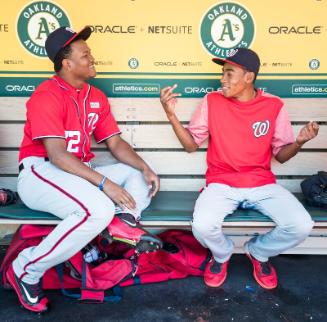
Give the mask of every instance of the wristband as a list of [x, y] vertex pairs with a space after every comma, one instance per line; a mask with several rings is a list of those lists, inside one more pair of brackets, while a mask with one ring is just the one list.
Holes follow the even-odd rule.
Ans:
[[100, 191], [103, 191], [104, 185], [105, 182], [107, 178], [105, 177], [107, 176], [103, 176], [102, 181], [101, 179], [101, 183], [100, 181], [98, 188], [99, 186]]

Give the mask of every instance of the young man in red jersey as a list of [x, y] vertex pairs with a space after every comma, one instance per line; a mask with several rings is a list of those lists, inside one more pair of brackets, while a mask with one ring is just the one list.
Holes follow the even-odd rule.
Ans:
[[[66, 27], [62, 27], [49, 34], [45, 44], [48, 56], [53, 63], [56, 75], [40, 84], [27, 103], [27, 118], [24, 130], [24, 137], [20, 148], [19, 161], [18, 193], [25, 204], [30, 208], [51, 213], [63, 220], [58, 225], [38, 246], [25, 249], [20, 253], [6, 273], [9, 282], [16, 292], [22, 305], [30, 311], [43, 312], [48, 309], [48, 301], [42, 292], [41, 279], [46, 270], [70, 258], [104, 230], [107, 237], [109, 228], [109, 234], [135, 246], [138, 251], [151, 251], [161, 248], [161, 241], [141, 228], [138, 223], [142, 210], [148, 206], [152, 196], [159, 190], [159, 178], [151, 169], [120, 136], [120, 131], [111, 113], [107, 98], [103, 92], [86, 82], [96, 76], [95, 61], [86, 42], [92, 32], [88, 26], [77, 33]], [[91, 151], [91, 137], [92, 133], [97, 143], [103, 142], [117, 160], [121, 162], [111, 165], [97, 166], [91, 161], [94, 155]]]
[[250, 49], [238, 48], [227, 59], [213, 58], [214, 62], [223, 66], [221, 82], [222, 91], [207, 94], [194, 114], [187, 128], [182, 126], [175, 113], [175, 106], [178, 94], [173, 92], [177, 85], [162, 89], [160, 99], [169, 121], [186, 152], [195, 152], [208, 137], [206, 185], [195, 203], [192, 228], [195, 236], [203, 246], [209, 248], [212, 253], [212, 258], [205, 268], [204, 281], [208, 286], [215, 287], [221, 286], [227, 276], [228, 263], [233, 251], [233, 243], [222, 231], [222, 222], [227, 215], [233, 213], [238, 207], [253, 208], [268, 216], [276, 223], [276, 227], [266, 234], [254, 237], [244, 245], [245, 252], [253, 264], [253, 273], [256, 280], [263, 288], [272, 289], [277, 286], [277, 274], [268, 259], [301, 243], [309, 234], [313, 226], [312, 219], [300, 202], [287, 190], [277, 184], [275, 177], [271, 170], [271, 160], [273, 156], [282, 164], [297, 154], [303, 144], [317, 136], [319, 127], [316, 122], [310, 122], [302, 128], [295, 140], [285, 107], [281, 99], [255, 88], [254, 83], [260, 67], [260, 61], [258, 55]]

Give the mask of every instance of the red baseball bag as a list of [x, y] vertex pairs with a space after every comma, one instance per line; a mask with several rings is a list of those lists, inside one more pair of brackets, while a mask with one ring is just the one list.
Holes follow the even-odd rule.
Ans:
[[[159, 234], [159, 236], [163, 242], [163, 249], [158, 251], [146, 254], [147, 253], [140, 254], [137, 259], [137, 270], [135, 275], [119, 284], [122, 286], [126, 286], [138, 284], [143, 284], [167, 281], [171, 279], [180, 279], [185, 278], [188, 276], [203, 276], [204, 269], [211, 257], [211, 253], [198, 242], [190, 231], [178, 230], [170, 230]], [[130, 252], [126, 252], [124, 256], [127, 258], [130, 256]]]
[[[170, 230], [158, 235], [163, 241], [163, 249], [152, 253], [143, 253], [136, 257], [134, 250], [126, 247], [119, 243], [113, 243], [105, 250], [97, 238], [89, 245], [96, 246], [100, 252], [93, 262], [86, 262], [85, 257], [87, 247], [80, 251], [67, 261], [48, 270], [42, 278], [43, 289], [61, 289], [64, 295], [88, 302], [120, 301], [122, 294], [119, 286], [129, 286], [139, 284], [162, 282], [171, 279], [180, 279], [191, 275], [196, 276], [202, 276], [206, 264], [210, 259], [210, 254], [208, 250], [201, 246], [189, 231], [177, 230]], [[15, 233], [0, 269], [4, 287], [11, 288], [6, 278], [5, 272], [16, 257], [23, 249], [37, 245], [53, 230], [55, 226], [23, 225]], [[106, 296], [106, 290], [111, 290], [112, 295]], [[81, 289], [78, 293], [70, 291], [73, 289]]]
[[[61, 289], [64, 295], [79, 299], [85, 302], [93, 302], [116, 301], [120, 300], [121, 296], [118, 288], [113, 288], [123, 280], [132, 276], [136, 268], [132, 260], [126, 259], [109, 260], [105, 257], [99, 258], [92, 263], [86, 263], [83, 251], [80, 251], [64, 263], [50, 269], [45, 273], [42, 279], [42, 283], [43, 289]], [[6, 288], [11, 288], [6, 278], [5, 272], [13, 261], [22, 250], [26, 248], [38, 245], [56, 226], [26, 225], [22, 225], [15, 233], [12, 240], [0, 269], [2, 273], [3, 286]], [[110, 296], [105, 296], [105, 290], [112, 289], [114, 294]], [[74, 293], [67, 291], [70, 289], [80, 289], [80, 293]]]

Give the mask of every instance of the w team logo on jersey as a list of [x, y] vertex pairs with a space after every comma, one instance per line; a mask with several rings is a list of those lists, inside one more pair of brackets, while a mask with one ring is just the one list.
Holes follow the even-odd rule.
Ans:
[[262, 121], [255, 122], [252, 126], [253, 131], [254, 135], [254, 136], [258, 138], [267, 134], [269, 130], [270, 126], [270, 124], [269, 120], [268, 120], [261, 122]]
[[254, 22], [249, 11], [245, 7], [233, 2], [225, 2], [216, 5], [213, 7], [205, 14], [201, 24], [200, 33], [203, 45], [208, 52], [213, 55], [220, 58], [225, 58], [229, 56], [232, 48], [241, 47], [249, 48], [253, 40], [255, 32], [254, 27]]
[[33, 2], [26, 6], [19, 14], [17, 25], [17, 32], [19, 40], [25, 49], [30, 53], [38, 57], [48, 57], [45, 48], [45, 41], [48, 35], [57, 28], [64, 26], [69, 26], [71, 25], [67, 14], [58, 6], [52, 2], [42, 1], [36, 1], [38, 2]]

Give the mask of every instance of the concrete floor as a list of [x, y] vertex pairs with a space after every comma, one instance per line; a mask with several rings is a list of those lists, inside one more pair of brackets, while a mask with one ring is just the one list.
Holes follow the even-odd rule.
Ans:
[[[231, 260], [228, 277], [222, 288], [212, 289], [205, 286], [201, 278], [195, 277], [156, 284], [129, 287], [123, 289], [123, 299], [118, 303], [94, 304], [82, 304], [75, 300], [66, 298], [58, 291], [46, 291], [52, 305], [50, 312], [40, 316], [26, 311], [20, 308], [15, 292], [0, 289], [0, 321], [72, 321], [76, 322], [89, 321], [138, 321], [142, 322], [155, 321], [194, 321], [198, 322], [211, 321], [223, 322], [228, 321], [284, 321], [288, 322], [303, 321], [327, 321], [327, 256], [280, 256], [272, 260], [279, 274], [279, 287], [271, 292], [261, 289], [252, 278], [251, 266], [247, 258], [243, 255], [234, 255]], [[5, 251], [2, 248], [1, 260]]]

